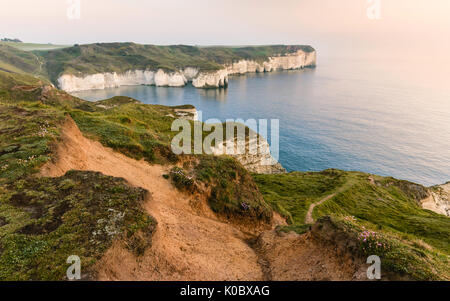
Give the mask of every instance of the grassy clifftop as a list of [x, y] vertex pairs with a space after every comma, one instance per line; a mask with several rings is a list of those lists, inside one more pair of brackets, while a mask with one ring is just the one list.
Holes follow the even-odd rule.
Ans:
[[26, 52], [0, 42], [0, 71], [7, 71], [17, 73], [28, 74], [26, 73], [44, 77], [45, 73], [43, 69], [43, 62], [38, 56], [31, 52]]
[[59, 127], [65, 118], [63, 111], [38, 102], [4, 102], [3, 99], [0, 103], [0, 280], [63, 280], [65, 274], [67, 257], [74, 254], [79, 256], [87, 270], [99, 259], [107, 248], [117, 239], [124, 240], [129, 248], [137, 254], [141, 253], [149, 246], [156, 222], [143, 211], [142, 204], [146, 194], [144, 190], [130, 187], [124, 180], [105, 176], [91, 172], [71, 172], [59, 178], [38, 178], [34, 176], [42, 165], [53, 156], [53, 147], [59, 136]]
[[[180, 159], [170, 151], [169, 144], [173, 134], [169, 129], [176, 113], [175, 108], [153, 105], [146, 105], [127, 97], [117, 97], [94, 103], [83, 101], [51, 87], [30, 76], [0, 71], [0, 280], [63, 280], [68, 266], [66, 260], [69, 255], [79, 255], [83, 263], [84, 275], [95, 278], [95, 273], [89, 269], [117, 239], [138, 256], [150, 245], [156, 222], [142, 207], [146, 193], [143, 189], [130, 187], [124, 180], [105, 176], [99, 173], [72, 171], [58, 178], [37, 177], [37, 173], [43, 165], [55, 156], [55, 147], [60, 138], [60, 128], [68, 116], [72, 117], [84, 135], [134, 159], [143, 159], [151, 163], [172, 164]], [[213, 188], [209, 203], [217, 213], [230, 214], [270, 221], [272, 212], [262, 197], [248, 172], [235, 159], [206, 156], [200, 159], [195, 171], [205, 184]], [[241, 185], [246, 187], [245, 193], [240, 190]]]
[[43, 58], [49, 78], [54, 82], [62, 74], [69, 74], [82, 75], [106, 72], [117, 72], [121, 73], [130, 70], [153, 70], [160, 69], [172, 71], [183, 69], [187, 67], [195, 67], [204, 71], [217, 70], [222, 68], [222, 64], [230, 63], [243, 59], [248, 59], [261, 61], [266, 60], [270, 56], [295, 52], [300, 49], [309, 52], [315, 50], [309, 46], [282, 46], [236, 47], [198, 47], [182, 45], [166, 46], [142, 45], [131, 43], [99, 43], [95, 44], [82, 45], [56, 50], [36, 53]]
[[358, 241], [361, 252], [366, 256], [377, 255], [381, 257], [382, 264], [386, 269], [397, 273], [411, 275], [416, 279], [450, 279], [449, 257], [450, 253], [450, 218], [421, 208], [420, 201], [428, 195], [428, 189], [420, 185], [387, 177], [374, 176], [360, 172], [349, 172], [337, 170], [326, 170], [322, 172], [295, 172], [283, 175], [255, 175], [254, 177], [266, 201], [291, 223], [285, 230], [293, 230], [303, 234], [308, 228], [306, 217], [311, 204], [318, 204], [311, 213], [315, 220], [328, 216], [333, 216], [335, 224], [351, 234]]
[[[81, 256], [83, 261], [93, 264], [115, 240], [120, 239], [136, 253], [141, 253], [149, 246], [156, 221], [141, 208], [146, 191], [131, 187], [122, 180], [90, 172], [72, 172], [55, 179], [35, 177], [41, 166], [53, 157], [61, 125], [68, 115], [72, 117], [84, 135], [135, 159], [143, 159], [151, 163], [187, 165], [174, 171], [171, 179], [176, 185], [190, 189], [194, 181], [208, 193], [207, 200], [212, 209], [221, 216], [271, 223], [273, 208], [291, 224], [281, 230], [303, 233], [309, 229], [308, 215], [318, 221], [315, 227], [320, 227], [329, 215], [333, 227], [358, 242], [356, 250], [365, 256], [380, 255], [384, 269], [420, 280], [450, 279], [449, 261], [450, 249], [450, 218], [420, 208], [419, 201], [428, 195], [428, 188], [409, 182], [357, 172], [326, 170], [322, 172], [297, 172], [279, 175], [250, 175], [237, 161], [228, 157], [194, 156], [190, 158], [175, 156], [170, 150], [170, 141], [174, 134], [169, 129], [175, 115], [175, 108], [153, 105], [146, 105], [127, 97], [117, 97], [94, 103], [81, 100], [49, 86], [39, 79], [26, 74], [0, 71], [0, 279], [61, 279], [67, 266], [63, 260], [73, 253]], [[311, 204], [318, 205], [311, 211]]]
[[228, 64], [243, 59], [259, 61], [267, 60], [271, 56], [282, 55], [300, 50], [307, 52], [315, 51], [311, 46], [294, 45], [288, 46], [282, 45], [235, 47], [223, 47], [219, 46], [209, 47], [199, 47], [183, 45], [164, 46], [148, 45], [143, 45], [132, 43], [101, 43], [63, 47], [58, 46], [45, 48], [36, 46], [25, 47], [9, 43], [0, 43], [0, 70], [18, 73], [27, 73], [55, 83], [60, 74], [68, 74], [83, 75], [108, 72], [116, 72], [121, 73], [131, 70], [153, 70], [162, 69], [168, 71], [175, 71], [191, 66], [203, 71], [212, 71], [221, 69], [223, 64]]
[[[142, 206], [147, 193], [143, 189], [131, 187], [124, 180], [106, 176], [93, 172], [81, 172], [73, 171], [57, 178], [36, 177], [39, 169], [54, 156], [55, 145], [60, 138], [60, 128], [68, 114], [75, 112], [89, 114], [95, 112], [96, 106], [54, 89], [45, 88], [40, 81], [30, 76], [0, 71], [0, 280], [63, 280], [68, 266], [66, 259], [71, 255], [77, 255], [81, 258], [84, 270], [83, 275], [96, 278], [90, 269], [116, 239], [124, 242], [127, 248], [137, 255], [141, 255], [150, 244], [156, 221], [146, 213]], [[114, 121], [98, 120], [114, 129]], [[125, 104], [123, 100], [113, 99], [111, 105]], [[112, 136], [121, 139], [120, 133]], [[107, 111], [99, 106], [98, 111]], [[124, 132], [124, 137], [132, 131]]]

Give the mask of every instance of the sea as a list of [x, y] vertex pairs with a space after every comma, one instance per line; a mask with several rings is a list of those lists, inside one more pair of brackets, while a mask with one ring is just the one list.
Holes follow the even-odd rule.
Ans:
[[121, 95], [131, 97], [148, 104], [157, 104], [170, 106], [192, 104], [201, 112], [202, 120], [217, 119], [224, 121], [228, 119], [279, 119], [279, 162], [289, 171], [318, 171], [331, 168], [360, 171], [407, 180], [429, 186], [444, 183], [450, 180], [450, 65], [434, 60], [421, 59], [362, 57], [319, 57], [316, 69], [309, 69], [250, 74], [230, 77], [228, 89], [197, 89], [191, 86], [181, 87], [127, 86], [102, 90], [83, 91], [72, 94], [86, 100], [94, 101]]

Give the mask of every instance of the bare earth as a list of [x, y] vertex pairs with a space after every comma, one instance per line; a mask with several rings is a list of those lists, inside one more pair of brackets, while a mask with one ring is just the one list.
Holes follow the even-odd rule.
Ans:
[[320, 205], [326, 201], [334, 197], [336, 195], [334, 194], [333, 194], [326, 197], [318, 202], [311, 204], [308, 210], [307, 214], [305, 218], [305, 224], [310, 224], [314, 223], [314, 220], [312, 216], [313, 211], [315, 207]]
[[[99, 280], [248, 280], [285, 280], [350, 279], [355, 271], [351, 265], [344, 269], [344, 263], [333, 252], [311, 240], [308, 236], [292, 234], [284, 237], [279, 235], [273, 230], [264, 232], [257, 241], [256, 236], [242, 232], [232, 225], [219, 220], [209, 208], [205, 201], [180, 192], [162, 176], [169, 168], [129, 158], [84, 137], [72, 119], [63, 126], [61, 134], [62, 142], [58, 145], [56, 158], [42, 168], [40, 175], [54, 177], [61, 176], [71, 169], [97, 171], [107, 175], [124, 178], [132, 185], [147, 189], [151, 193], [144, 208], [158, 221], [158, 227], [153, 239], [153, 244], [142, 257], [137, 258], [129, 252], [117, 241], [96, 265]], [[274, 225], [284, 223], [280, 216], [275, 215]], [[316, 205], [334, 196], [333, 195], [324, 199]]]
[[266, 271], [268, 275], [269, 279], [279, 281], [337, 281], [364, 280], [366, 275], [367, 266], [359, 260], [356, 260], [347, 254], [340, 253], [333, 245], [325, 244], [316, 239], [309, 233], [303, 235], [299, 235], [293, 232], [286, 234], [279, 235], [274, 231], [269, 231], [262, 234], [258, 239], [257, 245], [261, 255], [267, 264]]

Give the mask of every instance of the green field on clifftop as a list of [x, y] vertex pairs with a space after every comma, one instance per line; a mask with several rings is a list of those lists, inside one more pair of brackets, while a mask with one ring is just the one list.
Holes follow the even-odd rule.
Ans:
[[0, 70], [22, 73], [29, 73], [40, 76], [56, 84], [57, 78], [63, 74], [85, 75], [98, 73], [111, 72], [122, 73], [131, 70], [153, 70], [162, 69], [168, 71], [176, 71], [189, 67], [193, 67], [203, 71], [213, 71], [223, 68], [223, 64], [228, 64], [243, 59], [259, 61], [267, 60], [271, 56], [283, 55], [301, 50], [309, 53], [315, 50], [310, 46], [295, 45], [289, 46], [282, 45], [229, 47], [217, 46], [201, 47], [182, 45], [161, 46], [153, 45], [143, 45], [132, 43], [101, 43], [82, 45], [75, 45], [70, 47], [56, 46], [47, 48], [41, 47], [25, 47], [23, 43], [0, 43]]
[[[311, 204], [316, 203], [328, 196], [335, 195], [315, 208], [312, 215], [315, 220], [325, 216], [332, 216], [347, 225], [345, 228], [357, 236], [366, 231], [371, 231], [391, 247], [387, 250], [368, 248], [364, 250], [365, 255], [379, 255], [386, 268], [397, 273], [411, 274], [417, 279], [450, 279], [450, 218], [421, 208], [420, 201], [428, 196], [427, 188], [417, 184], [388, 177], [384, 177], [358, 172], [350, 172], [331, 169], [320, 172], [294, 172], [282, 175], [254, 175], [255, 180], [266, 201], [291, 224], [281, 230], [288, 231], [293, 230], [303, 234], [309, 228], [305, 223], [305, 217]], [[365, 242], [361, 241], [361, 248], [367, 247]]]
[[[418, 280], [450, 280], [450, 218], [421, 208], [420, 201], [429, 195], [428, 188], [410, 182], [358, 172], [350, 172], [332, 169], [319, 172], [296, 172], [278, 175], [250, 175], [237, 161], [230, 157], [194, 156], [187, 158], [174, 155], [170, 149], [171, 138], [176, 134], [169, 129], [176, 113], [173, 107], [143, 104], [128, 97], [117, 97], [97, 102], [87, 102], [52, 87], [39, 73], [32, 56], [19, 53], [7, 47], [0, 47], [4, 70], [0, 71], [0, 280], [63, 279], [66, 265], [60, 262], [76, 249], [81, 250], [80, 255], [90, 264], [94, 264], [115, 240], [125, 241], [137, 255], [149, 246], [156, 221], [143, 210], [142, 205], [145, 191], [131, 187], [122, 180], [95, 173], [72, 172], [55, 179], [35, 177], [40, 167], [53, 158], [61, 125], [70, 115], [84, 135], [127, 156], [156, 164], [184, 163], [177, 174], [181, 177], [167, 177], [176, 187], [208, 190], [207, 200], [212, 210], [223, 218], [238, 218], [269, 222], [272, 217], [272, 208], [283, 216], [290, 225], [277, 229], [283, 231], [307, 232], [310, 226], [305, 221], [309, 207], [328, 196], [332, 197], [314, 209], [312, 217], [316, 220], [330, 216], [333, 224], [356, 242], [361, 256], [376, 255], [381, 256], [383, 269]], [[113, 226], [115, 235], [103, 235], [92, 241], [93, 233], [104, 232]], [[111, 225], [94, 223], [104, 219], [118, 221]], [[99, 195], [107, 203], [97, 203]], [[87, 219], [79, 220], [80, 215]], [[143, 240], [141, 233], [146, 233]]]

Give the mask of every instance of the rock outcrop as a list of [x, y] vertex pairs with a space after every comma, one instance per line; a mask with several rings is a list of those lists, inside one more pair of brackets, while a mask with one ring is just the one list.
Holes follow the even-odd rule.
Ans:
[[443, 215], [450, 216], [450, 182], [442, 185], [438, 185], [431, 188], [430, 195], [425, 199], [421, 201], [421, 204], [424, 209], [427, 209]]
[[83, 76], [79, 76], [71, 74], [63, 74], [57, 80], [59, 88], [68, 92], [72, 92], [86, 90], [101, 89], [133, 85], [149, 85], [162, 86], [181, 87], [191, 82], [194, 87], [201, 88], [212, 88], [227, 87], [229, 75], [241, 74], [259, 72], [270, 72], [276, 70], [291, 70], [316, 66], [316, 52], [306, 52], [301, 49], [296, 52], [281, 56], [269, 57], [267, 61], [259, 62], [248, 60], [242, 60], [228, 65], [224, 65], [223, 69], [215, 71], [201, 71], [195, 67], [188, 67], [182, 70], [169, 72], [162, 69], [154, 70], [131, 70], [121, 74], [114, 72], [99, 73]]
[[221, 155], [226, 154], [232, 156], [244, 166], [244, 168], [250, 172], [261, 174], [275, 174], [286, 173], [286, 169], [272, 156], [268, 142], [261, 136], [257, 135], [256, 138], [250, 139], [246, 139], [245, 145], [245, 149], [243, 148], [239, 151], [238, 143], [236, 138], [223, 141], [224, 142], [218, 144], [210, 149], [214, 155]]

